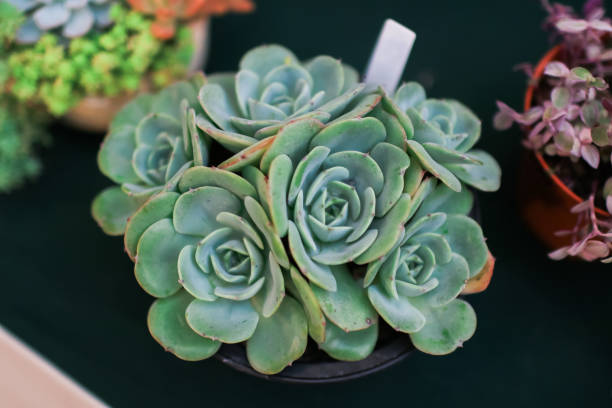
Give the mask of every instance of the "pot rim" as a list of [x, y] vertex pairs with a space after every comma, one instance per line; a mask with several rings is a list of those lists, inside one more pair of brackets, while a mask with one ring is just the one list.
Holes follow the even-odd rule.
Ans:
[[[546, 66], [559, 55], [563, 47], [560, 43], [548, 51], [541, 59], [536, 66], [534, 70], [533, 76], [525, 93], [524, 104], [524, 111], [527, 112], [531, 107], [533, 99], [533, 95], [538, 85], [538, 81], [542, 76]], [[541, 153], [537, 151], [533, 151], [537, 161], [548, 176], [571, 200], [578, 204], [585, 200], [579, 196], [570, 189], [554, 172]], [[594, 209], [598, 215], [608, 217], [612, 216], [606, 211], [597, 207]]]
[[300, 362], [299, 359], [279, 373], [270, 375], [255, 371], [250, 365], [247, 358], [245, 348], [238, 344], [224, 344], [219, 351], [215, 354], [215, 358], [226, 365], [240, 372], [256, 377], [274, 382], [300, 384], [327, 384], [344, 382], [364, 377], [379, 372], [404, 360], [416, 351], [408, 335], [402, 333], [385, 345], [375, 350], [365, 359], [357, 361], [343, 361], [333, 359], [329, 361]]

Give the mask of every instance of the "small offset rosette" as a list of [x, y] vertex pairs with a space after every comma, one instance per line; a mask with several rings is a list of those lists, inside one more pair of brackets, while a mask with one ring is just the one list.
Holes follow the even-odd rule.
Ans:
[[278, 45], [267, 45], [255, 48], [245, 54], [240, 63], [239, 72], [228, 74], [213, 74], [208, 77], [208, 83], [200, 89], [199, 100], [204, 114], [198, 118], [198, 126], [207, 134], [232, 152], [236, 152], [276, 133], [284, 123], [303, 117], [312, 117], [326, 123], [339, 115], [355, 97], [363, 90], [364, 86], [358, 83], [358, 75], [354, 69], [329, 56], [318, 56], [306, 62], [300, 62], [290, 50]]
[[99, 151], [98, 158], [98, 165], [103, 174], [119, 185], [105, 189], [95, 199], [92, 206], [93, 216], [105, 232], [111, 235], [119, 235], [123, 234], [127, 220], [145, 201], [160, 191], [170, 191], [174, 190], [182, 174], [195, 164], [204, 165], [208, 160], [208, 145], [195, 126], [196, 111], [189, 106], [195, 105], [198, 81], [193, 81], [197, 83], [179, 82], [154, 95], [144, 94], [127, 104], [115, 117]]
[[[152, 306], [149, 318], [151, 332], [160, 343], [181, 358], [202, 359], [214, 354], [222, 343], [246, 342], [248, 358], [252, 366], [260, 372], [274, 374], [301, 356], [306, 347], [307, 325], [303, 310], [293, 298], [286, 297], [282, 268], [289, 268], [289, 261], [280, 238], [271, 227], [271, 223], [258, 200], [257, 191], [249, 182], [237, 174], [213, 168], [197, 166], [184, 173], [178, 185], [178, 192], [163, 192], [156, 195], [132, 217], [126, 231], [126, 243], [137, 248], [135, 273], [138, 282], [148, 293], [160, 299]], [[171, 308], [174, 318], [183, 323], [172, 326], [164, 323], [164, 316]], [[200, 354], [191, 355], [194, 346]]]
[[461, 182], [483, 191], [495, 191], [500, 187], [501, 170], [496, 161], [486, 152], [473, 148], [480, 138], [481, 132], [481, 122], [475, 114], [459, 101], [448, 99], [428, 99], [422, 86], [415, 82], [408, 82], [399, 88], [392, 99], [384, 96], [383, 106], [390, 117], [400, 122], [406, 132], [405, 146], [410, 155], [418, 161], [422, 167], [455, 191], [461, 191]]
[[380, 316], [395, 330], [410, 334], [413, 344], [420, 350], [430, 354], [448, 354], [460, 346], [473, 335], [476, 327], [476, 316], [470, 305], [457, 297], [465, 288], [470, 279], [479, 275], [486, 266], [489, 255], [482, 231], [478, 223], [466, 215], [471, 210], [472, 198], [470, 193], [457, 193], [442, 185], [433, 190], [434, 179], [424, 181], [423, 187], [430, 191], [418, 210], [407, 224], [402, 228], [400, 236], [391, 251], [368, 265], [363, 285], [368, 287], [368, 297]]

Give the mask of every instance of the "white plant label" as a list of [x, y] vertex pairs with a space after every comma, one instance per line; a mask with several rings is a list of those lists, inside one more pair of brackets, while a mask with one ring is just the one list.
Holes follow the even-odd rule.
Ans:
[[372, 54], [365, 73], [364, 80], [369, 86], [381, 86], [388, 94], [392, 95], [401, 79], [408, 59], [416, 39], [416, 35], [413, 31], [391, 19], [387, 19], [384, 24]]

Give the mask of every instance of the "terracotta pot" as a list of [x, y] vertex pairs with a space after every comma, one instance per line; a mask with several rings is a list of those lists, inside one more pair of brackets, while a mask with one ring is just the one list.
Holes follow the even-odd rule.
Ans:
[[[72, 126], [81, 130], [92, 132], [106, 132], [113, 118], [118, 111], [138, 93], [148, 91], [151, 87], [148, 80], [144, 80], [139, 91], [125, 94], [114, 97], [107, 97], [89, 96], [84, 98], [66, 114], [62, 118], [62, 120]], [[210, 29], [209, 31], [210, 21], [207, 17], [193, 22], [189, 24], [192, 32], [192, 39], [194, 47], [194, 53], [188, 68], [188, 72], [192, 73], [202, 68], [208, 53]]]
[[[541, 153], [529, 151], [524, 154], [520, 169], [518, 190], [522, 216], [530, 228], [538, 238], [551, 249], [556, 249], [571, 243], [571, 236], [559, 237], [555, 235], [556, 231], [571, 229], [576, 225], [577, 216], [569, 211], [572, 207], [585, 200], [572, 191], [554, 172]], [[524, 102], [524, 110], [528, 111], [532, 107], [533, 96], [546, 65], [559, 56], [562, 51], [561, 46], [556, 46], [544, 55], [534, 70], [533, 81], [527, 89]], [[596, 208], [597, 213], [602, 216], [611, 216], [606, 211]]]

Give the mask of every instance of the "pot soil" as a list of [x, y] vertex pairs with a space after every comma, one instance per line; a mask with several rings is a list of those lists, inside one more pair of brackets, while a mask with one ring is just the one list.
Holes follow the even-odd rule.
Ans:
[[[520, 168], [518, 189], [521, 215], [538, 239], [551, 249], [556, 249], [571, 244], [571, 236], [558, 237], [554, 233], [558, 231], [571, 229], [576, 225], [577, 216], [570, 211], [572, 207], [586, 199], [586, 197], [581, 197], [566, 184], [553, 169], [549, 158], [545, 158], [541, 153], [529, 151], [523, 157]], [[534, 95], [538, 90], [538, 83], [547, 64], [559, 57], [562, 52], [562, 46], [556, 46], [543, 56], [537, 65], [534, 71], [533, 79], [525, 94], [524, 107], [525, 112], [532, 107]], [[598, 215], [609, 217], [609, 213], [599, 208], [595, 208]]]
[[[139, 91], [112, 97], [89, 96], [84, 98], [66, 114], [62, 118], [63, 121], [80, 130], [91, 132], [104, 133], [108, 128], [115, 114], [137, 94], [140, 92], [145, 92], [151, 89], [149, 81], [145, 79]], [[204, 65], [208, 53], [210, 30], [209, 31], [210, 21], [207, 17], [193, 22], [189, 24], [192, 32], [192, 38], [194, 49], [191, 61], [188, 68], [188, 73], [193, 73], [201, 69]]]

